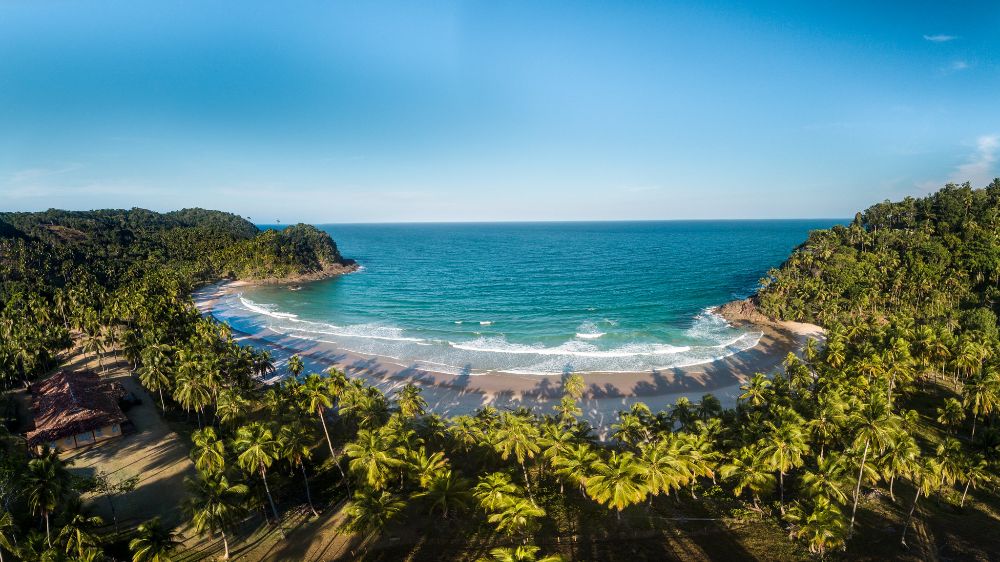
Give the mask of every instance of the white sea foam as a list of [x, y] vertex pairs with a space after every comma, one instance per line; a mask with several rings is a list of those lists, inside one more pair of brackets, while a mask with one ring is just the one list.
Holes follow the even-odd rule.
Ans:
[[583, 322], [577, 329], [575, 337], [579, 339], [597, 339], [606, 334], [605, 332], [601, 332], [593, 322]]
[[[759, 332], [746, 332], [733, 328], [721, 317], [706, 310], [696, 316], [690, 328], [674, 344], [652, 340], [646, 335], [643, 340], [617, 345], [601, 344], [607, 340], [605, 331], [614, 331], [615, 322], [608, 319], [580, 324], [566, 341], [546, 345], [511, 342], [503, 335], [482, 335], [477, 332], [468, 333], [467, 339], [460, 336], [448, 340], [419, 338], [401, 328], [380, 323], [368, 323], [343, 326], [301, 319], [292, 314], [279, 311], [275, 305], [258, 303], [240, 296], [230, 302], [229, 312], [236, 321], [247, 321], [299, 339], [329, 343], [342, 350], [383, 357], [409, 364], [423, 364], [435, 370], [458, 373], [462, 372], [474, 374], [503, 372], [542, 375], [560, 374], [568, 368], [582, 372], [638, 372], [706, 364], [754, 347], [763, 335]], [[491, 325], [493, 321], [471, 321], [455, 320], [455, 324]]]
[[493, 322], [491, 321], [480, 321], [479, 324], [485, 326], [489, 326], [493, 324]]
[[524, 344], [511, 343], [501, 336], [496, 337], [481, 337], [469, 342], [447, 342], [450, 346], [456, 349], [485, 353], [513, 354], [518, 355], [566, 356], [600, 358], [629, 357], [647, 355], [670, 355], [690, 351], [690, 347], [665, 344], [627, 344], [611, 350], [602, 350], [591, 344], [574, 341], [569, 341], [555, 347], [532, 346]]
[[259, 304], [240, 296], [239, 301], [249, 310], [253, 312], [274, 318], [283, 319], [293, 319], [297, 318], [297, 315], [289, 313], [277, 312], [274, 305], [266, 304]]
[[330, 324], [310, 323], [311, 327], [288, 326], [283, 328], [303, 334], [313, 334], [368, 339], [405, 342], [424, 343], [425, 339], [405, 336], [402, 329], [374, 324], [363, 324], [341, 327]]

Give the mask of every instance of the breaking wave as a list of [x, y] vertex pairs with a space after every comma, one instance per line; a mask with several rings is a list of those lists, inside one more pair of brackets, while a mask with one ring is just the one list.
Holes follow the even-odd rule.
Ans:
[[[264, 328], [298, 341], [329, 344], [341, 350], [384, 357], [416, 364], [444, 372], [480, 374], [490, 372], [502, 372], [518, 374], [555, 375], [570, 369], [582, 372], [638, 372], [688, 366], [712, 362], [754, 347], [763, 334], [734, 329], [724, 319], [707, 309], [696, 315], [688, 329], [679, 334], [676, 342], [668, 343], [649, 336], [622, 332], [615, 321], [607, 319], [584, 322], [561, 338], [553, 336], [550, 344], [513, 342], [507, 334], [483, 335], [462, 327], [462, 321], [444, 321], [451, 326], [444, 337], [432, 330], [405, 330], [399, 327], [376, 323], [341, 325], [302, 319], [296, 314], [280, 311], [276, 305], [256, 302], [241, 295], [220, 302], [215, 312], [218, 317], [245, 331], [254, 331]], [[475, 325], [490, 325], [490, 321], [476, 321]]]

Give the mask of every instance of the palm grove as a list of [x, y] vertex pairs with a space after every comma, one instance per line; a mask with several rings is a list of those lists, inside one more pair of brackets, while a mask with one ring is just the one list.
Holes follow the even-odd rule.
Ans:
[[[755, 301], [774, 318], [815, 321], [829, 328], [826, 345], [809, 342], [801, 356], [789, 355], [781, 371], [747, 381], [735, 409], [724, 409], [711, 394], [696, 403], [681, 398], [669, 411], [654, 412], [640, 403], [620, 413], [608, 441], [599, 440], [580, 414], [590, 391], [581, 376], [564, 377], [562, 401], [553, 412], [483, 408], [474, 414], [446, 418], [427, 412], [418, 386], [406, 385], [389, 395], [341, 372], [308, 373], [294, 356], [285, 367], [292, 376], [268, 388], [257, 380], [275, 368], [267, 354], [236, 345], [226, 327], [197, 315], [188, 296], [196, 285], [223, 277], [273, 277], [304, 272], [341, 260], [332, 241], [307, 226], [263, 233], [235, 216], [194, 210], [162, 215], [144, 211], [1, 215], [3, 271], [0, 360], [7, 385], [44, 374], [74, 337], [98, 355], [119, 351], [135, 366], [137, 376], [164, 409], [190, 413], [192, 454], [197, 471], [184, 507], [196, 531], [221, 542], [228, 557], [230, 539], [248, 519], [259, 518], [280, 533], [285, 512], [300, 504], [314, 514], [346, 498], [347, 529], [372, 542], [390, 525], [421, 523], [424, 514], [449, 520], [493, 546], [480, 554], [498, 560], [554, 559], [574, 552], [553, 537], [570, 534], [581, 513], [624, 529], [677, 509], [711, 508], [713, 514], [773, 522], [807, 551], [820, 556], [848, 549], [873, 530], [865, 515], [894, 509], [896, 548], [906, 548], [913, 519], [934, 515], [927, 502], [965, 504], [970, 489], [987, 494], [1000, 458], [1000, 436], [991, 416], [1000, 403], [1000, 376], [992, 356], [999, 335], [992, 297], [1000, 285], [1000, 181], [983, 190], [952, 185], [925, 199], [879, 204], [858, 215], [852, 225], [814, 232], [780, 269], [769, 272]], [[4, 513], [0, 526], [0, 550], [33, 561], [54, 550], [71, 559], [100, 559], [102, 538], [95, 522], [75, 506], [83, 484], [73, 481], [53, 453], [30, 459], [10, 436], [0, 484]], [[173, 536], [154, 520], [139, 528], [132, 539], [136, 561], [176, 548]]]

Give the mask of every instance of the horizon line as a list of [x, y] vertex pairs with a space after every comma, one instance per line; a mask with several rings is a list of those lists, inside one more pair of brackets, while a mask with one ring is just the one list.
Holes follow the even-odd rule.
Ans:
[[830, 221], [853, 220], [849, 217], [782, 217], [780, 218], [703, 218], [681, 219], [577, 219], [555, 220], [546, 219], [534, 220], [443, 220], [383, 221], [313, 222], [300, 221], [296, 222], [264, 222], [250, 221], [257, 226], [289, 226], [297, 224], [308, 224], [316, 226], [337, 225], [410, 225], [483, 224], [572, 224], [595, 223], [647, 223], [670, 222], [756, 222], [779, 221]]

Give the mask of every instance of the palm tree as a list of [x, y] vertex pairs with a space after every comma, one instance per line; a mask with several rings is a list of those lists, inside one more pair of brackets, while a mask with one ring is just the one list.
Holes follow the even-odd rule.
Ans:
[[805, 540], [809, 547], [810, 552], [818, 554], [822, 558], [829, 549], [843, 545], [845, 541], [847, 526], [843, 515], [839, 507], [824, 496], [817, 496], [810, 512], [806, 511], [797, 506], [790, 511], [787, 517], [796, 526], [791, 533], [794, 537]]
[[631, 452], [621, 452], [613, 451], [607, 462], [598, 461], [593, 467], [593, 475], [588, 478], [586, 488], [589, 495], [600, 504], [616, 508], [619, 521], [623, 509], [629, 505], [641, 502], [647, 496], [647, 489], [644, 483], [644, 467]]
[[916, 493], [906, 520], [904, 524], [901, 536], [901, 543], [905, 548], [906, 544], [906, 534], [917, 506], [918, 501], [921, 496], [928, 496], [935, 490], [943, 484], [944, 476], [941, 465], [936, 459], [931, 458], [926, 460], [921, 466], [913, 471], [913, 481]]
[[139, 525], [136, 532], [136, 537], [129, 542], [129, 547], [133, 555], [132, 562], [172, 562], [171, 553], [182, 544], [176, 538], [176, 534], [162, 524], [158, 517], [151, 520]]
[[396, 400], [401, 414], [406, 418], [412, 418], [423, 415], [427, 402], [421, 395], [422, 389], [412, 383], [408, 383], [399, 390], [396, 395]]
[[963, 507], [970, 487], [978, 488], [979, 484], [993, 480], [994, 476], [993, 472], [989, 469], [988, 464], [981, 454], [976, 454], [972, 455], [963, 455], [963, 460], [959, 479], [966, 481], [960, 503], [960, 507]]
[[840, 337], [831, 337], [826, 348], [826, 361], [829, 366], [835, 369], [839, 369], [844, 363], [846, 359], [846, 347]]
[[227, 388], [219, 392], [215, 410], [215, 414], [223, 424], [234, 424], [244, 418], [250, 406], [249, 401], [245, 398], [236, 389]]
[[58, 535], [57, 540], [65, 545], [65, 552], [70, 555], [75, 554], [79, 558], [83, 557], [86, 550], [91, 547], [95, 547], [99, 544], [100, 540], [94, 532], [94, 529], [103, 525], [103, 520], [97, 516], [88, 516], [77, 513], [63, 526]]
[[644, 487], [649, 496], [652, 503], [652, 497], [662, 493], [669, 495], [672, 490], [678, 489], [688, 481], [692, 475], [691, 470], [681, 458], [677, 446], [680, 441], [672, 436], [675, 434], [668, 434], [665, 438], [640, 445], [640, 453], [639, 460], [641, 464]]
[[759, 508], [759, 498], [761, 494], [767, 493], [773, 490], [776, 479], [765, 456], [762, 451], [743, 447], [731, 459], [729, 463], [723, 465], [719, 470], [723, 479], [735, 479], [734, 493], [737, 497], [741, 495], [744, 489], [749, 489], [752, 495], [755, 507]]
[[246, 484], [230, 484], [227, 478], [221, 475], [212, 476], [200, 472], [197, 479], [186, 477], [185, 482], [189, 489], [189, 497], [185, 500], [184, 509], [192, 519], [195, 529], [199, 534], [210, 533], [220, 533], [224, 546], [224, 559], [229, 559], [229, 550], [226, 532], [244, 510], [242, 501], [248, 490]]
[[417, 493], [414, 497], [428, 499], [431, 513], [436, 509], [440, 509], [443, 518], [447, 519], [450, 512], [467, 509], [472, 496], [470, 492], [468, 482], [464, 479], [455, 477], [451, 470], [445, 470], [432, 476], [424, 487], [424, 491]]
[[193, 446], [190, 454], [197, 470], [210, 474], [221, 474], [225, 467], [225, 450], [224, 443], [216, 435], [214, 428], [209, 427], [193, 432], [192, 437]]
[[640, 415], [632, 412], [619, 412], [619, 421], [611, 426], [612, 432], [612, 436], [617, 440], [633, 447], [637, 446], [642, 443], [648, 442], [652, 437], [648, 425]]
[[576, 373], [568, 373], [563, 379], [563, 389], [564, 393], [575, 401], [579, 401], [583, 396], [586, 386], [585, 378], [581, 375]]
[[191, 361], [182, 363], [179, 369], [174, 388], [174, 399], [188, 412], [192, 410], [196, 411], [199, 427], [202, 427], [201, 415], [205, 407], [210, 404], [212, 399], [211, 391], [199, 369], [199, 365], [195, 362]]
[[521, 467], [529, 497], [534, 501], [531, 491], [531, 487], [525, 460], [532, 459], [540, 450], [539, 442], [540, 433], [537, 426], [531, 423], [522, 415], [505, 412], [501, 419], [501, 424], [495, 433], [496, 438], [495, 447], [503, 460], [513, 456]]
[[45, 519], [46, 542], [51, 548], [50, 514], [60, 506], [69, 488], [70, 477], [64, 462], [59, 459], [57, 453], [46, 448], [40, 456], [28, 462], [25, 483], [29, 505], [33, 513], [41, 516]]
[[326, 409], [331, 408], [333, 403], [330, 391], [331, 386], [323, 378], [316, 374], [310, 374], [300, 389], [301, 394], [304, 400], [305, 409], [317, 415], [321, 423], [331, 456], [331, 462], [336, 465], [341, 474], [341, 479], [346, 485], [348, 493], [350, 495], [350, 485], [338, 461], [330, 436], [325, 417]]
[[766, 424], [769, 430], [768, 436], [765, 437], [761, 452], [773, 469], [779, 473], [780, 509], [784, 514], [784, 477], [787, 472], [802, 465], [805, 457], [809, 451], [805, 432], [799, 423], [782, 423], [779, 427], [769, 420]]
[[889, 489], [891, 501], [895, 502], [894, 489], [895, 480], [899, 475], [906, 476], [910, 475], [919, 461], [920, 449], [913, 437], [902, 430], [890, 441], [885, 451], [878, 460], [878, 464], [883, 477], [889, 479]]
[[14, 523], [11, 512], [5, 510], [0, 515], [0, 562], [4, 562], [3, 553], [6, 550], [13, 553], [16, 547], [15, 545], [16, 541], [14, 534], [17, 530], [17, 527]]
[[972, 412], [973, 421], [971, 437], [975, 437], [976, 424], [980, 416], [989, 416], [993, 411], [1000, 410], [1000, 371], [990, 368], [984, 373], [976, 377], [964, 386], [963, 393], [965, 407], [970, 408]]
[[345, 511], [348, 517], [347, 529], [351, 531], [372, 534], [381, 529], [405, 507], [405, 502], [397, 496], [386, 491], [360, 490], [354, 494], [352, 502], [346, 507]]
[[545, 516], [545, 511], [526, 498], [512, 498], [507, 502], [500, 506], [499, 510], [488, 516], [488, 521], [496, 525], [498, 531], [513, 535], [519, 533], [526, 533], [535, 527], [537, 518]]
[[275, 366], [273, 358], [269, 351], [264, 351], [254, 354], [252, 361], [252, 372], [259, 378], [263, 379], [270, 373], [275, 371]]
[[578, 405], [576, 401], [570, 396], [565, 395], [561, 398], [559, 403], [553, 406], [553, 410], [558, 411], [560, 423], [566, 426], [571, 426], [582, 413], [582, 409]]
[[393, 470], [403, 465], [403, 461], [395, 456], [392, 445], [377, 432], [369, 430], [359, 430], [355, 441], [345, 446], [345, 454], [351, 459], [348, 464], [350, 472], [363, 476], [368, 486], [375, 491], [382, 490], [387, 484], [389, 477], [393, 474]]
[[448, 469], [449, 461], [442, 452], [438, 451], [429, 454], [424, 446], [420, 446], [419, 449], [412, 451], [408, 454], [408, 462], [411, 469], [417, 476], [420, 487], [426, 488], [431, 480], [442, 472]]
[[950, 428], [948, 432], [953, 433], [957, 432], [957, 428], [961, 425], [965, 418], [965, 413], [962, 403], [954, 398], [946, 398], [941, 406], [936, 409], [937, 415], [937, 421], [943, 425]]
[[849, 530], [853, 531], [862, 480], [868, 455], [873, 445], [877, 453], [882, 453], [891, 442], [892, 438], [899, 430], [899, 418], [893, 414], [888, 403], [884, 398], [874, 394], [870, 401], [863, 404], [859, 411], [853, 416], [852, 421], [855, 428], [854, 446], [860, 449], [863, 443], [863, 451], [853, 498], [853, 504]]
[[847, 402], [840, 392], [830, 390], [817, 394], [818, 407], [807, 423], [812, 441], [819, 444], [819, 459], [824, 457], [826, 445], [834, 441], [839, 435], [848, 418], [846, 411]]
[[772, 384], [771, 380], [765, 375], [761, 373], [755, 373], [747, 384], [741, 385], [740, 389], [744, 392], [739, 397], [740, 400], [749, 402], [753, 407], [758, 407], [769, 401], [771, 396], [770, 388]]
[[490, 550], [490, 558], [481, 558], [476, 562], [563, 562], [566, 560], [560, 555], [551, 555], [538, 557], [539, 547], [531, 545], [523, 545], [513, 548], [497, 548]]
[[586, 442], [568, 446], [564, 453], [554, 458], [552, 464], [555, 469], [556, 474], [576, 484], [580, 488], [581, 493], [585, 493], [585, 486], [592, 467], [600, 458]]
[[99, 326], [90, 326], [85, 332], [85, 339], [82, 350], [86, 353], [93, 353], [97, 359], [103, 374], [107, 371], [104, 369], [102, 353], [105, 349], [105, 344], [101, 335]]
[[473, 494], [485, 511], [497, 511], [517, 497], [520, 490], [512, 481], [509, 474], [502, 472], [493, 472], [480, 477], [478, 482], [473, 490]]
[[250, 474], [257, 473], [261, 476], [265, 489], [279, 532], [283, 536], [280, 519], [276, 506], [270, 491], [267, 479], [267, 470], [278, 455], [279, 444], [274, 438], [270, 429], [261, 422], [253, 422], [238, 429], [233, 444], [238, 453], [237, 462], [244, 471]]
[[297, 377], [304, 369], [304, 363], [302, 359], [299, 355], [293, 355], [288, 358], [287, 365], [287, 369], [293, 377]]
[[802, 487], [810, 498], [816, 498], [822, 496], [830, 499], [840, 504], [846, 503], [848, 499], [847, 493], [843, 490], [851, 485], [847, 476], [845, 463], [840, 455], [832, 454], [824, 458], [818, 459], [816, 469], [804, 472], [802, 478]]
[[313, 516], [318, 516], [312, 501], [308, 475], [306, 471], [305, 462], [311, 458], [312, 452], [312, 444], [315, 440], [306, 427], [299, 423], [294, 423], [290, 425], [281, 426], [278, 436], [281, 456], [291, 464], [293, 468], [299, 468], [302, 472], [308, 506]]
[[144, 349], [142, 353], [142, 366], [138, 372], [140, 382], [148, 389], [158, 393], [161, 404], [161, 411], [165, 411], [165, 405], [163, 395], [163, 389], [170, 390], [170, 358], [167, 346], [159, 345], [153, 345]]

